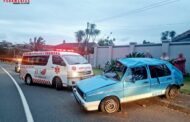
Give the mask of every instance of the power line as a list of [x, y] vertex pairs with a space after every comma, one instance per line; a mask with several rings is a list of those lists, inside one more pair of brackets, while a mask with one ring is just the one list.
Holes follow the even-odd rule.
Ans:
[[145, 29], [158, 28], [165, 27], [166, 26], [170, 26], [183, 25], [190, 25], [190, 22], [183, 22], [179, 23], [168, 23], [164, 24], [150, 25], [140, 25], [136, 26], [138, 25], [132, 26], [116, 26], [121, 29], [118, 30], [123, 29], [121, 30], [125, 29], [129, 29], [142, 28], [143, 27]]
[[136, 14], [139, 13], [152, 9], [166, 5], [179, 1], [180, 0], [165, 0], [163, 1], [162, 1], [150, 4], [141, 8], [135, 9], [131, 11], [123, 13], [113, 16], [101, 19], [96, 21], [97, 22], [101, 22], [110, 20], [118, 18], [132, 14]]

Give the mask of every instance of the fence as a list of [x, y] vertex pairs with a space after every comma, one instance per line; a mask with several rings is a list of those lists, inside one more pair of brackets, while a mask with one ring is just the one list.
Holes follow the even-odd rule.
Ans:
[[91, 64], [95, 67], [104, 67], [104, 66], [106, 62], [111, 60], [114, 59], [122, 58], [129, 54], [133, 52], [138, 52], [145, 53], [149, 52], [154, 58], [160, 58], [163, 52], [166, 52], [170, 58], [171, 59], [177, 58], [179, 53], [182, 53], [186, 58], [186, 69], [189, 73], [190, 71], [190, 42], [176, 42], [164, 41], [164, 42], [157, 44], [142, 44], [130, 43], [129, 45], [117, 46], [100, 46], [94, 47], [94, 54], [90, 56], [90, 60]]

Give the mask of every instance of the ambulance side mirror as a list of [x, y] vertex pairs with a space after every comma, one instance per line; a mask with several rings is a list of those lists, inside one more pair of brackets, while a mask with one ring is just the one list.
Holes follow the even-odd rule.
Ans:
[[61, 63], [61, 66], [66, 66], [65, 62], [63, 60]]

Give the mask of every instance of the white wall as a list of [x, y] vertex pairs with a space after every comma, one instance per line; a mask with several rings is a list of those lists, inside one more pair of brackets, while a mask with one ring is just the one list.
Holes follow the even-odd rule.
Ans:
[[119, 47], [113, 47], [112, 50], [113, 48], [112, 53], [112, 59], [115, 59], [122, 58], [129, 54], [130, 52], [130, 47], [128, 46], [121, 47], [117, 46]]
[[169, 53], [170, 51], [169, 55], [170, 53], [170, 58], [172, 59], [178, 57], [178, 54], [181, 53], [185, 56], [186, 60], [186, 68], [187, 72], [189, 72], [190, 74], [190, 43], [183, 43], [179, 44], [170, 44]]
[[110, 51], [109, 53], [109, 47], [100, 47], [102, 48], [97, 48], [97, 57], [96, 62], [97, 60], [96, 65], [97, 66], [104, 67], [105, 64], [108, 60], [109, 62], [109, 55]]
[[149, 52], [154, 58], [160, 58], [160, 57], [164, 51], [165, 52], [170, 56], [170, 59], [177, 58], [177, 57], [179, 53], [183, 53], [186, 58], [187, 62], [186, 63], [186, 69], [190, 74], [190, 42], [185, 42], [187, 43], [181, 42], [170, 42], [168, 41], [158, 44], [137, 45], [130, 45], [107, 47], [96, 47], [94, 51], [95, 51], [93, 58], [94, 59], [92, 63], [94, 67], [98, 67], [99, 66], [103, 68], [106, 62], [111, 60], [112, 59], [116, 59], [125, 57], [127, 55], [132, 52], [138, 52], [145, 53]]
[[155, 58], [160, 58], [160, 57], [162, 53], [161, 49], [162, 51], [162, 45], [161, 44], [157, 44], [155, 45], [136, 45], [135, 47], [135, 51], [133, 52], [138, 52], [146, 54], [148, 52]]

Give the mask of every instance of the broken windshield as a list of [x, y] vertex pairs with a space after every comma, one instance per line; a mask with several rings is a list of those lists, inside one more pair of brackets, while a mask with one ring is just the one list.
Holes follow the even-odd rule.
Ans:
[[105, 77], [114, 79], [120, 81], [122, 78], [127, 68], [126, 66], [125, 66], [121, 63], [117, 61], [114, 65], [112, 65], [105, 67], [104, 71], [104, 75]]

